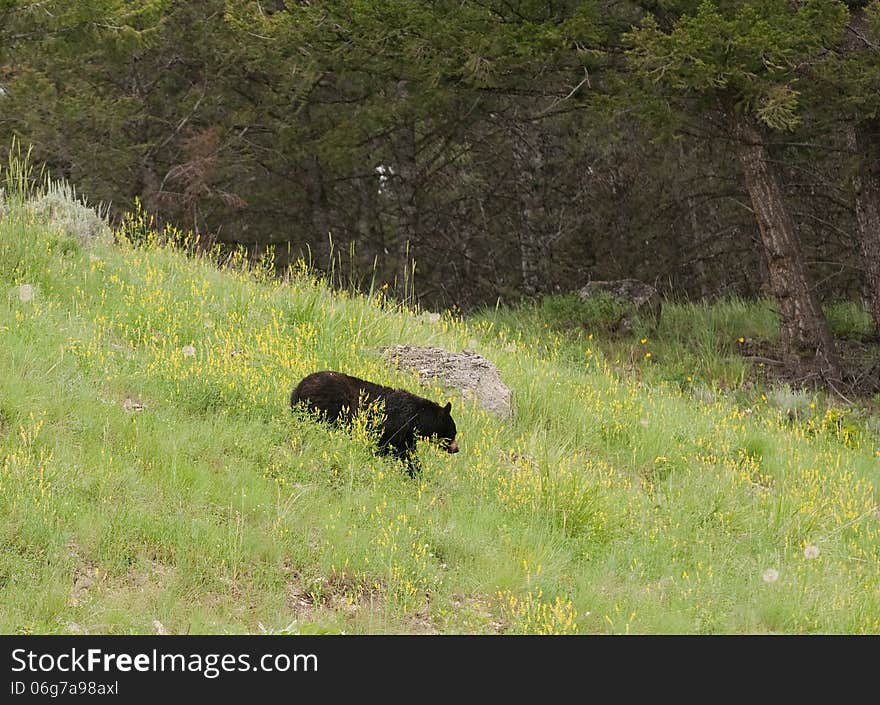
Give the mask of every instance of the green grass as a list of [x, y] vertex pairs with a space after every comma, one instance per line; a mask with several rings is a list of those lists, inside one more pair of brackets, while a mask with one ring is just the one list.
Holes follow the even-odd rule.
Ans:
[[[225, 267], [160, 246], [87, 245], [33, 216], [24, 205], [8, 205], [0, 221], [0, 594], [0, 633], [154, 633], [159, 621], [171, 633], [876, 633], [880, 627], [880, 533], [877, 437], [867, 424], [820, 398], [743, 386], [747, 364], [736, 351], [738, 337], [773, 339], [775, 318], [766, 304], [666, 305], [658, 330], [623, 337], [552, 318], [553, 309], [496, 310], [465, 319], [432, 318], [402, 309], [383, 297], [336, 293], [301, 269], [279, 282], [231, 260]], [[332, 367], [453, 403], [462, 452], [452, 457], [422, 443], [423, 473], [414, 481], [394, 462], [373, 455], [366, 430], [336, 431], [288, 412], [288, 392], [309, 371]], [[385, 367], [377, 350], [397, 342], [476, 350], [497, 364], [514, 397], [515, 416], [504, 421], [445, 390], [419, 388], [414, 378]], [[21, 301], [24, 284], [32, 286], [33, 299]], [[818, 546], [819, 557], [806, 558], [805, 547]], [[779, 572], [773, 583], [762, 577], [769, 568]]]

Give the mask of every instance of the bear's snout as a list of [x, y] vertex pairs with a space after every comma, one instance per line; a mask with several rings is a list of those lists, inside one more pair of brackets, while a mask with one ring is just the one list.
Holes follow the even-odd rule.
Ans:
[[459, 447], [456, 441], [455, 442], [454, 440], [449, 443], [447, 447], [447, 451], [452, 454], [454, 453], [458, 453], [459, 451]]

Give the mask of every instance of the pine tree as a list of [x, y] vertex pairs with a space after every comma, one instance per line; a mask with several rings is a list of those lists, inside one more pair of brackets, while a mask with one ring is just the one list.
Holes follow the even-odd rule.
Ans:
[[769, 276], [769, 287], [779, 307], [780, 341], [788, 366], [802, 370], [808, 368], [831, 380], [840, 379], [840, 366], [828, 324], [809, 282], [794, 224], [786, 205], [772, 151], [771, 132], [791, 129], [799, 123], [799, 69], [804, 63], [821, 62], [829, 47], [840, 38], [848, 20], [847, 6], [835, 0], [809, 0], [799, 3], [777, 0], [755, 2], [703, 0], [696, 8], [693, 2], [645, 3], [663, 8], [663, 23], [651, 14], [629, 36], [632, 44], [629, 54], [632, 64], [649, 85], [679, 114], [696, 115], [712, 110], [723, 118], [729, 130], [764, 247]]

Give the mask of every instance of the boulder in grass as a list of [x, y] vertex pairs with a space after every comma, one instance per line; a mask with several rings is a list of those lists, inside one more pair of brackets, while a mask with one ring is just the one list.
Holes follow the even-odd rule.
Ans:
[[512, 392], [502, 381], [497, 367], [484, 357], [472, 351], [452, 352], [441, 348], [404, 345], [397, 345], [383, 348], [382, 353], [385, 360], [399, 369], [416, 372], [421, 383], [426, 385], [436, 380], [444, 386], [460, 390], [464, 398], [474, 398], [486, 410], [502, 417], [509, 417], [512, 413]]
[[580, 298], [585, 301], [599, 294], [609, 295], [614, 301], [622, 306], [625, 311], [618, 322], [618, 327], [621, 332], [629, 332], [633, 330], [636, 318], [642, 323], [653, 329], [659, 325], [662, 307], [662, 303], [660, 295], [656, 288], [635, 279], [592, 281], [577, 291]]

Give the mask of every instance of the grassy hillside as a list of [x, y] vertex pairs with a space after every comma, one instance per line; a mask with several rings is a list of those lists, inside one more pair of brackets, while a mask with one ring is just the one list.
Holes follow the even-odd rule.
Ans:
[[[0, 217], [0, 633], [278, 633], [734, 633], [877, 632], [880, 628], [880, 530], [877, 438], [869, 422], [818, 397], [752, 384], [735, 347], [740, 337], [771, 333], [774, 320], [757, 305], [666, 306], [659, 331], [620, 342], [599, 329], [570, 336], [553, 327], [553, 311], [494, 311], [464, 320], [407, 312], [377, 294], [365, 297], [336, 293], [302, 270], [279, 282], [230, 260], [225, 267], [157, 245], [117, 246], [101, 241], [85, 245], [24, 205], [11, 203]], [[290, 414], [286, 402], [292, 386], [309, 371], [331, 367], [443, 400], [451, 395], [442, 389], [419, 390], [414, 378], [385, 367], [376, 351], [396, 342], [474, 349], [495, 362], [514, 394], [516, 417], [506, 422], [451, 394], [463, 452], [452, 457], [421, 443], [422, 475], [410, 480], [397, 464], [371, 454], [367, 433], [334, 431]], [[143, 222], [128, 227], [145, 235]]]

